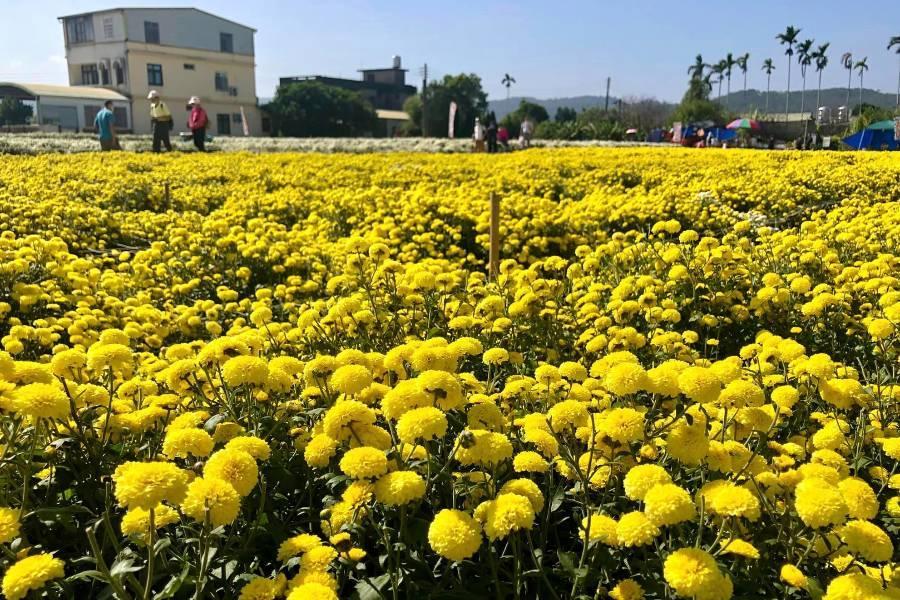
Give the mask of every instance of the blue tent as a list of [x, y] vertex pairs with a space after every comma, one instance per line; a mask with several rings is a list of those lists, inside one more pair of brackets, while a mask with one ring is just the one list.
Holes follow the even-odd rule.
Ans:
[[843, 142], [854, 149], [861, 150], [880, 150], [883, 146], [891, 150], [896, 150], [898, 146], [897, 142], [894, 138], [893, 131], [867, 128], [843, 139]]
[[729, 141], [737, 136], [737, 132], [734, 130], [730, 130], [725, 128], [719, 127], [714, 127], [706, 130], [707, 135], [711, 134], [713, 138], [721, 142]]

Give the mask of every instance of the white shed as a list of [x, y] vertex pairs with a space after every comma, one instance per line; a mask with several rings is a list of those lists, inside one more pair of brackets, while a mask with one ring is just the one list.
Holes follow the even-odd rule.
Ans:
[[0, 98], [13, 97], [32, 104], [34, 109], [32, 123], [47, 128], [56, 128], [60, 130], [79, 131], [92, 128], [95, 115], [107, 100], [112, 100], [116, 128], [120, 130], [131, 130], [133, 122], [131, 116], [131, 101], [125, 96], [112, 90], [97, 87], [81, 86], [67, 86], [44, 84], [24, 84], [8, 82], [0, 82]]

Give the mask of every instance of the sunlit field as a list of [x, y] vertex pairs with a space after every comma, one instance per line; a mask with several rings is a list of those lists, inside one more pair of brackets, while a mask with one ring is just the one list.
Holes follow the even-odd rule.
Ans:
[[[250, 600], [521, 598], [697, 599], [809, 598], [869, 600], [900, 598], [896, 542], [900, 527], [900, 161], [891, 153], [809, 153], [630, 148], [536, 149], [502, 155], [403, 153], [363, 154], [44, 154], [0, 159], [0, 526], [2, 591], [6, 598], [238, 598]], [[488, 277], [490, 194], [500, 198], [500, 275]]]

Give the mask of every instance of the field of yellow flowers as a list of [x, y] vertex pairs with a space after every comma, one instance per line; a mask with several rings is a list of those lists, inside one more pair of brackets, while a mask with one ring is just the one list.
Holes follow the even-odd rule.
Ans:
[[[888, 153], [808, 153], [662, 149], [556, 149], [497, 156], [409, 154], [38, 155], [5, 157], [0, 163], [0, 565], [5, 598], [237, 598], [248, 600], [523, 598], [880, 600], [900, 598], [900, 471], [900, 161]], [[485, 276], [490, 193], [501, 197], [502, 262], [496, 279]]]

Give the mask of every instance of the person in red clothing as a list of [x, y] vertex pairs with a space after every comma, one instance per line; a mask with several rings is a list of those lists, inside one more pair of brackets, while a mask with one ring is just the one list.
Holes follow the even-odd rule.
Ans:
[[208, 122], [208, 117], [206, 112], [200, 104], [200, 99], [196, 96], [192, 96], [188, 102], [188, 106], [190, 110], [189, 118], [187, 124], [192, 133], [193, 141], [196, 148], [200, 151], [205, 151], [206, 129]]

